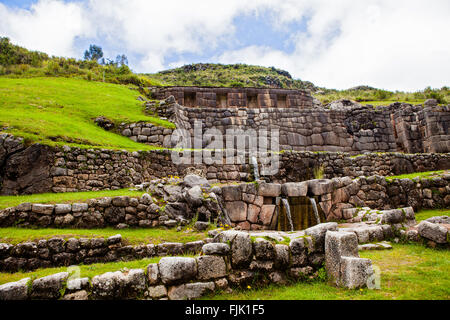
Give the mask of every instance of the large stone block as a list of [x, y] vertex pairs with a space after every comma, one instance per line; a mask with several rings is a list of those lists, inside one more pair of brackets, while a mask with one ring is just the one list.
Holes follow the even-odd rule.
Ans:
[[121, 293], [120, 292], [121, 288], [123, 285], [123, 277], [122, 272], [118, 271], [114, 272], [108, 272], [101, 275], [95, 276], [92, 279], [92, 292], [95, 298], [104, 299], [109, 299], [120, 298]]
[[242, 232], [238, 232], [234, 238], [231, 244], [231, 260], [233, 268], [239, 269], [240, 268], [244, 268], [248, 266], [252, 258], [253, 254], [251, 238], [248, 234]]
[[275, 264], [276, 268], [283, 270], [289, 267], [290, 261], [290, 250], [288, 245], [280, 244], [276, 244], [275, 247]]
[[355, 257], [342, 257], [340, 267], [340, 281], [339, 285], [350, 289], [354, 289], [363, 287], [367, 286], [369, 279], [373, 274], [373, 270], [372, 263], [370, 259], [366, 259]]
[[281, 186], [280, 184], [272, 183], [268, 183], [262, 182], [264, 183], [259, 184], [258, 193], [258, 195], [268, 197], [275, 197], [280, 196], [281, 192]]
[[270, 225], [271, 222], [276, 209], [276, 205], [272, 205], [268, 204], [262, 206], [261, 209], [259, 216], [259, 219], [263, 225], [267, 226]]
[[331, 193], [333, 190], [333, 184], [332, 180], [326, 179], [315, 179], [317, 180], [312, 180], [308, 181], [308, 193], [314, 196], [325, 195], [323, 194]]
[[261, 260], [273, 260], [275, 257], [275, 252], [274, 245], [269, 241], [265, 239], [261, 238], [257, 238], [254, 242], [253, 244], [255, 253], [255, 258]]
[[70, 213], [72, 208], [71, 204], [55, 204], [54, 210], [55, 208], [55, 214], [61, 214]]
[[28, 297], [28, 283], [30, 280], [30, 278], [26, 278], [16, 282], [7, 283], [2, 285], [0, 285], [0, 301], [9, 300], [26, 300]]
[[57, 299], [61, 297], [61, 292], [67, 279], [69, 275], [67, 272], [58, 273], [34, 280], [32, 284], [31, 299]]
[[314, 246], [314, 250], [309, 250], [311, 251], [324, 252], [325, 246], [325, 238], [327, 231], [337, 231], [337, 226], [339, 225], [335, 222], [330, 222], [326, 223], [322, 223], [312, 227], [305, 230], [305, 234], [312, 237]]
[[202, 250], [203, 254], [208, 255], [218, 255], [223, 256], [227, 255], [230, 251], [230, 247], [228, 244], [224, 243], [210, 243], [203, 245]]
[[340, 283], [340, 271], [341, 257], [354, 257], [359, 258], [358, 251], [358, 244], [357, 237], [355, 233], [346, 232], [328, 231], [325, 237], [325, 262], [328, 275], [331, 281], [337, 285], [341, 284]]
[[197, 266], [195, 258], [179, 257], [165, 257], [160, 260], [158, 265], [161, 279], [164, 284], [171, 284], [190, 281], [192, 279], [194, 279], [197, 274]]
[[53, 213], [54, 205], [48, 204], [33, 204], [32, 207], [32, 212], [44, 215], [50, 215]]
[[197, 257], [198, 277], [199, 280], [207, 280], [219, 278], [227, 276], [227, 270], [225, 261], [223, 257], [217, 256], [210, 256], [207, 255], [203, 256]]
[[247, 205], [245, 202], [241, 201], [230, 201], [225, 203], [225, 207], [227, 211], [229, 217], [232, 222], [237, 222], [246, 221], [247, 217]]
[[442, 244], [447, 242], [447, 235], [448, 231], [445, 227], [438, 224], [427, 222], [429, 221], [422, 221], [418, 226], [418, 231], [420, 236], [433, 241], [437, 243], [441, 243]]
[[207, 293], [214, 291], [215, 287], [214, 282], [206, 282], [204, 283], [200, 282], [195, 283], [188, 283], [177, 286], [170, 287], [168, 291], [168, 296], [170, 300], [189, 300], [198, 298]]
[[402, 210], [398, 209], [393, 209], [391, 210], [385, 210], [382, 215], [381, 222], [383, 224], [394, 224], [403, 222], [406, 218], [405, 214]]
[[283, 195], [289, 197], [295, 197], [306, 196], [308, 191], [308, 183], [306, 182], [290, 182], [288, 183], [282, 184], [282, 188], [281, 190]]
[[222, 189], [222, 196], [225, 202], [226, 201], [238, 201], [242, 199], [242, 191], [240, 187], [240, 185], [231, 185], [229, 186], [223, 186]]

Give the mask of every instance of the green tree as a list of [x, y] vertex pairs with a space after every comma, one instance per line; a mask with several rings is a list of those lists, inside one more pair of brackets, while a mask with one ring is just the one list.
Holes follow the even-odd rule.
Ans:
[[101, 47], [96, 45], [90, 45], [89, 50], [86, 50], [84, 54], [84, 59], [87, 60], [94, 61], [98, 61], [103, 58], [103, 52]]

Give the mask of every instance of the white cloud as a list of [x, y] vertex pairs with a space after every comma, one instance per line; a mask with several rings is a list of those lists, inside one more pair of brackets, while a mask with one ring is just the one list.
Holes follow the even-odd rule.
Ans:
[[32, 6], [29, 10], [9, 8], [0, 3], [0, 35], [7, 36], [14, 42], [31, 49], [43, 51], [50, 54], [61, 56], [75, 56], [74, 43], [75, 37], [89, 36], [91, 28], [90, 22], [84, 18], [82, 7], [76, 3], [66, 3], [54, 0], [42, 0]]
[[309, 15], [306, 32], [294, 34], [295, 52], [288, 54], [265, 47], [248, 46], [242, 49], [221, 54], [217, 59], [223, 63], [241, 62], [286, 68], [295, 77], [310, 81], [321, 86], [339, 88], [347, 88], [361, 84], [365, 84], [395, 90], [417, 90], [429, 85], [436, 87], [449, 85], [450, 61], [450, 42], [445, 40], [449, 38], [450, 23], [448, 17], [450, 13], [450, 4], [447, 0], [413, 1], [387, 1], [383, 0], [359, 1], [304, 1], [301, 6], [295, 6], [297, 2], [285, 0], [283, 6], [275, 8], [281, 24], [302, 18]]
[[[217, 48], [221, 53], [206, 60], [224, 63], [240, 62], [284, 68], [295, 77], [311, 81], [321, 86], [343, 88], [364, 84], [390, 89], [411, 90], [421, 89], [428, 85], [436, 87], [447, 85], [450, 71], [450, 43], [448, 39], [450, 4], [449, 0], [395, 0], [369, 0], [365, 1], [351, 0], [330, 1], [322, 0], [283, 0], [175, 1], [117, 0], [113, 1], [95, 0], [68, 2], [53, 0], [40, 0], [28, 10], [10, 8], [0, 4], [0, 34], [8, 36], [14, 41], [26, 47], [58, 55], [76, 56], [74, 45], [76, 38], [92, 41], [105, 47], [117, 48], [129, 55], [140, 57], [140, 61], [132, 65], [139, 72], [155, 72], [185, 61], [180, 55], [188, 53], [200, 56], [206, 49]], [[243, 49], [224, 51], [223, 47], [233, 47], [236, 35], [233, 20], [243, 15], [254, 15], [270, 21], [276, 30], [290, 30], [294, 51], [289, 53], [266, 46], [259, 46], [249, 43]], [[288, 23], [306, 21], [306, 30], [292, 30]], [[169, 63], [169, 57], [178, 61]]]

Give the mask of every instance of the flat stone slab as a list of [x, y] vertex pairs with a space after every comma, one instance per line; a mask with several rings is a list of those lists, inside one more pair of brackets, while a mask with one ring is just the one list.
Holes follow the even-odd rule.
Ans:
[[372, 250], [387, 250], [392, 249], [392, 245], [387, 242], [380, 242], [378, 243], [370, 243], [357, 246], [359, 251]]
[[279, 242], [283, 241], [287, 238], [291, 239], [291, 240], [305, 235], [305, 233], [302, 229], [302, 231], [287, 232], [283, 231], [275, 231], [266, 230], [262, 231], [244, 231], [242, 232], [246, 232], [252, 237], [267, 237]]

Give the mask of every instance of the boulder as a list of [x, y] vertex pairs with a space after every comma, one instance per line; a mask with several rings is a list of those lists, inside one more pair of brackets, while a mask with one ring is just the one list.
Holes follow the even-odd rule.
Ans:
[[150, 286], [148, 289], [148, 296], [153, 299], [159, 299], [167, 296], [167, 291], [166, 287], [162, 285], [157, 285], [159, 286]]
[[160, 279], [159, 268], [157, 263], [152, 263], [154, 264], [149, 264], [147, 267], [147, 276], [148, 282], [150, 285], [154, 285], [158, 283]]
[[202, 250], [203, 254], [208, 255], [216, 255], [223, 256], [227, 255], [230, 251], [230, 247], [228, 244], [224, 243], [211, 243], [203, 245]]
[[54, 205], [48, 204], [33, 204], [32, 207], [32, 212], [39, 214], [46, 215], [50, 215], [52, 214], [54, 209]]
[[429, 221], [423, 221], [419, 223], [418, 228], [419, 235], [424, 238], [434, 241], [434, 242], [442, 244], [447, 243], [447, 234], [448, 230], [445, 227], [438, 224], [427, 222]]
[[183, 185], [187, 187], [191, 188], [195, 186], [209, 187], [210, 185], [207, 179], [197, 175], [189, 174], [190, 175], [186, 175], [183, 180]]
[[244, 268], [248, 266], [252, 258], [253, 254], [251, 238], [248, 234], [242, 232], [238, 232], [234, 238], [231, 244], [231, 261], [233, 268], [239, 269], [240, 268]]
[[194, 208], [198, 207], [202, 205], [203, 197], [203, 195], [201, 187], [197, 185], [189, 189], [185, 192], [185, 196], [184, 196], [186, 201], [190, 207]]
[[57, 299], [61, 297], [61, 291], [64, 287], [69, 275], [67, 271], [59, 273], [40, 278], [33, 281], [31, 291], [31, 299]]
[[74, 300], [78, 301], [87, 300], [89, 299], [89, 295], [87, 291], [85, 290], [81, 290], [73, 293], [67, 294], [61, 299], [64, 300]]
[[351, 289], [361, 288], [368, 285], [368, 281], [373, 274], [374, 273], [371, 261], [370, 259], [365, 259], [357, 257], [347, 257], [345, 256], [341, 258], [340, 269], [340, 281], [339, 285]]
[[405, 214], [402, 210], [398, 209], [394, 209], [390, 210], [387, 210], [383, 211], [381, 222], [383, 224], [393, 224], [400, 223], [404, 221], [406, 217]]
[[114, 272], [108, 272], [104, 274], [92, 277], [92, 292], [95, 297], [101, 299], [109, 299], [120, 298], [121, 294], [121, 288], [123, 285], [123, 277], [122, 272], [118, 271]]
[[0, 301], [9, 300], [26, 300], [28, 297], [28, 284], [31, 279], [32, 278], [25, 278], [21, 280], [16, 282], [12, 282], [1, 285], [0, 286]]
[[198, 231], [204, 231], [208, 229], [209, 225], [209, 223], [207, 222], [200, 221], [196, 221], [194, 225], [194, 229], [196, 229]]
[[70, 213], [72, 209], [72, 208], [71, 204], [55, 204], [54, 210], [55, 208], [55, 214], [61, 214]]
[[214, 282], [206, 282], [204, 283], [198, 282], [196, 283], [188, 283], [177, 286], [170, 287], [168, 291], [168, 296], [170, 300], [189, 300], [198, 298], [208, 292], [212, 292], [215, 288]]
[[290, 250], [288, 245], [282, 244], [276, 244], [275, 247], [275, 265], [277, 268], [282, 270], [287, 268], [289, 266], [290, 262]]
[[257, 238], [254, 242], [253, 244], [255, 253], [255, 258], [261, 260], [273, 260], [275, 257], [275, 252], [274, 245], [269, 241], [262, 238]]
[[210, 255], [205, 255], [197, 258], [198, 276], [198, 280], [209, 280], [224, 277], [227, 275], [227, 270], [225, 261], [223, 257]]
[[314, 248], [313, 252], [314, 251], [320, 252], [324, 252], [325, 244], [325, 238], [327, 231], [337, 231], [337, 226], [339, 225], [335, 222], [329, 222], [327, 223], [322, 223], [307, 229], [304, 231], [306, 235], [311, 236], [313, 240]]
[[177, 257], [163, 257], [158, 264], [161, 279], [164, 284], [172, 284], [182, 282], [186, 282], [194, 278], [197, 274], [197, 266], [195, 258]]

